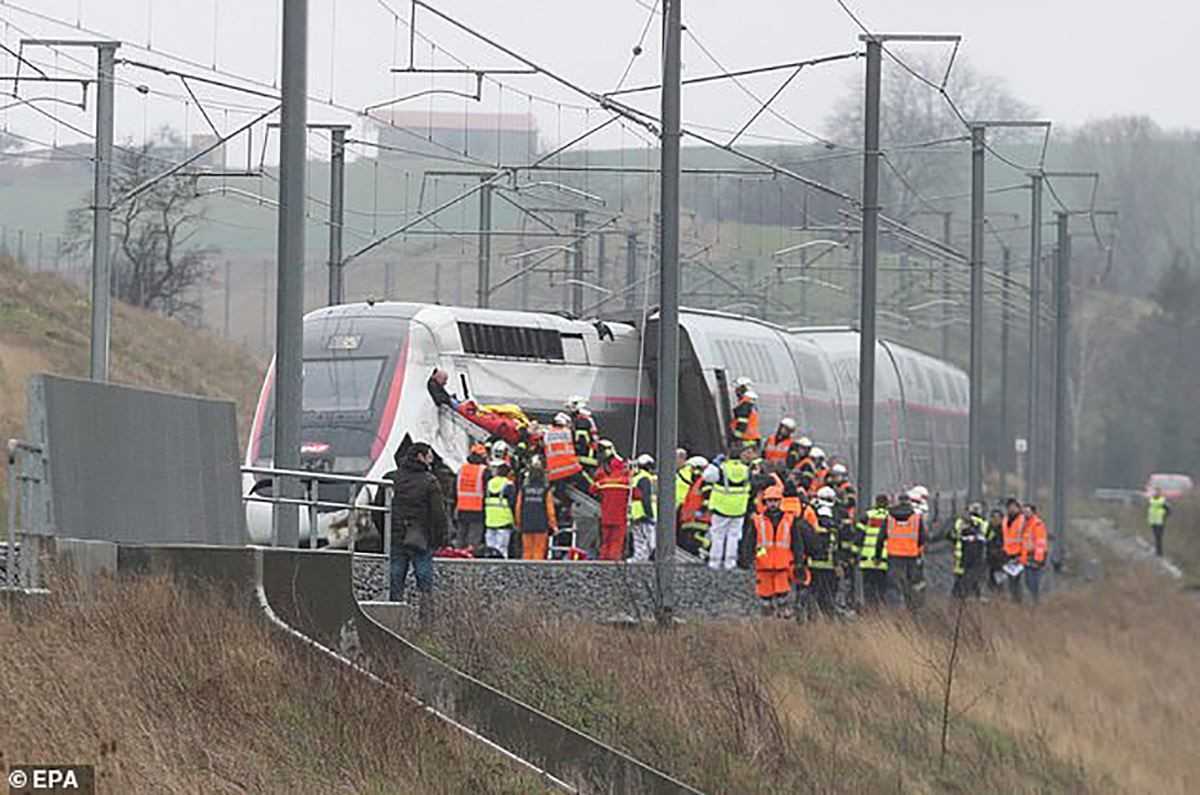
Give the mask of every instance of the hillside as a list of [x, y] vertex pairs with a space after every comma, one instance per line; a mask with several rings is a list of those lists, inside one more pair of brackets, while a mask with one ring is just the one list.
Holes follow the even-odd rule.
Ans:
[[[27, 420], [27, 378], [39, 371], [86, 378], [89, 367], [89, 297], [78, 288], [48, 273], [34, 273], [15, 266], [11, 260], [0, 256], [0, 436], [3, 440], [24, 434]], [[243, 438], [250, 421], [264, 368], [245, 351], [183, 324], [115, 302], [112, 324], [111, 377], [114, 382], [232, 400], [237, 404], [238, 419]]]

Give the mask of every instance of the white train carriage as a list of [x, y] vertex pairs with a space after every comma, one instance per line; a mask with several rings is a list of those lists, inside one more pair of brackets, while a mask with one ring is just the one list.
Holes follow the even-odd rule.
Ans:
[[[654, 436], [653, 388], [657, 322], [652, 320], [645, 335], [628, 323], [574, 320], [551, 314], [381, 302], [343, 305], [316, 310], [305, 317], [302, 466], [312, 470], [377, 478], [393, 468], [393, 454], [406, 437], [429, 441], [448, 462], [457, 466], [469, 445], [465, 430], [436, 409], [425, 388], [434, 367], [448, 372], [450, 390], [483, 403], [516, 403], [538, 420], [548, 421], [570, 394], [587, 396], [602, 432], [626, 452], [651, 450]], [[724, 447], [733, 380], [746, 374], [756, 382], [764, 437], [784, 415], [796, 417], [802, 431], [853, 465], [857, 420], [858, 333], [845, 329], [785, 329], [755, 319], [702, 310], [681, 311], [680, 440], [688, 449], [710, 455]], [[947, 364], [891, 343], [881, 343], [877, 351], [876, 486], [892, 490], [919, 482], [946, 496], [965, 490], [966, 375]], [[264, 382], [246, 454], [246, 465], [272, 466], [273, 366]], [[317, 537], [332, 544], [345, 543], [344, 510], [320, 513]], [[271, 506], [250, 502], [247, 511], [251, 539], [260, 543], [270, 537]], [[348, 487], [322, 486], [321, 498], [341, 502], [351, 499]], [[301, 511], [301, 538], [308, 538], [307, 513]], [[256, 487], [255, 477], [245, 478], [246, 492]]]

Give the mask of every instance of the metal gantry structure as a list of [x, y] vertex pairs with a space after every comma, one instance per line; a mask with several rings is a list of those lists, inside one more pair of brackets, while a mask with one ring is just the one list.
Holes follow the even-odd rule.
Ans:
[[[449, 230], [420, 228], [445, 210], [479, 194], [479, 229], [460, 232], [478, 236], [476, 305], [487, 308], [496, 290], [543, 266], [555, 253], [526, 252], [515, 275], [493, 280], [493, 240], [544, 234], [569, 239], [571, 244], [545, 247], [563, 252], [569, 308], [578, 316], [622, 298], [627, 312], [638, 308], [637, 290], [658, 280], [659, 350], [657, 458], [661, 483], [673, 481], [678, 397], [678, 312], [682, 263], [703, 264], [680, 252], [680, 174], [736, 173], [789, 180], [844, 202], [839, 228], [856, 234], [862, 262], [849, 261], [851, 313], [860, 327], [858, 447], [856, 459], [860, 489], [869, 495], [872, 485], [877, 321], [896, 324], [895, 306], [879, 302], [880, 235], [892, 234], [903, 247], [902, 279], [907, 279], [909, 251], [942, 262], [942, 355], [949, 355], [952, 315], [951, 284], [960, 279], [956, 266], [967, 265], [970, 335], [969, 486], [972, 501], [983, 497], [983, 407], [986, 281], [999, 280], [1002, 381], [1007, 382], [1010, 315], [1028, 311], [1029, 379], [1024, 430], [1032, 443], [1038, 432], [1042, 302], [1042, 190], [1051, 174], [1041, 165], [1028, 172], [1031, 190], [1029, 308], [1016, 306], [1009, 246], [1002, 244], [1003, 268], [997, 275], [985, 264], [985, 165], [988, 127], [1049, 127], [1048, 122], [966, 120], [959, 112], [972, 144], [971, 243], [967, 257], [952, 248], [951, 209], [931, 211], [944, 221], [939, 240], [886, 216], [880, 204], [880, 101], [883, 57], [901, 60], [884, 46], [890, 42], [959, 42], [960, 36], [871, 33], [858, 37], [866, 50], [681, 80], [680, 53], [683, 24], [681, 0], [664, 2], [662, 82], [598, 94], [475, 29], [425, 0], [411, 0], [409, 65], [393, 72], [475, 75], [477, 102], [488, 74], [538, 75], [594, 104], [608, 118], [530, 162], [485, 167], [470, 173], [477, 183], [345, 255], [344, 250], [346, 124], [307, 124], [307, 0], [283, 0], [281, 92], [251, 92], [282, 100], [278, 234], [274, 439], [277, 467], [291, 469], [298, 465], [302, 370], [300, 344], [304, 289], [305, 131], [313, 127], [327, 129], [331, 137], [328, 275], [328, 303], [345, 302], [344, 268], [404, 234], [450, 234]], [[862, 194], [849, 196], [787, 167], [736, 147], [737, 142], [805, 67], [866, 56]], [[621, 213], [589, 226], [587, 210], [565, 207], [572, 228], [515, 232], [491, 228], [496, 196], [530, 214], [509, 195], [520, 172], [554, 169], [585, 172], [658, 174], [659, 208], [649, 234], [634, 225], [615, 225]], [[91, 368], [93, 378], [107, 378], [111, 272], [110, 231], [114, 64], [119, 41], [44, 39], [29, 43], [96, 48], [98, 56], [93, 256]], [[681, 86], [785, 69], [791, 74], [726, 143], [684, 125], [680, 113]], [[1054, 287], [1056, 313], [1053, 449], [1055, 525], [1060, 531], [1066, 472], [1066, 336], [1069, 332], [1069, 216], [1065, 207], [1056, 219], [1059, 228]], [[418, 9], [514, 60], [519, 68], [422, 68], [412, 61]], [[550, 160], [616, 121], [642, 129], [659, 140], [659, 167], [563, 165]], [[619, 233], [625, 239], [625, 287], [607, 294], [593, 306], [585, 306], [586, 268], [584, 242], [595, 236], [603, 247], [606, 233]], [[680, 168], [680, 143], [685, 136], [751, 164], [746, 169]], [[673, 492], [660, 488], [660, 542], [673, 540]], [[618, 97], [653, 90], [661, 91], [659, 115], [637, 109]], [[668, 619], [673, 605], [668, 561], [658, 571], [661, 618]], [[1036, 444], [1029, 444], [1026, 496], [1034, 499], [1041, 467]], [[288, 544], [299, 532], [286, 507], [277, 513], [277, 543]], [[757, 300], [757, 294], [709, 267], [708, 281], [728, 286], [738, 299]], [[651, 249], [649, 273], [641, 272], [640, 247]], [[141, 64], [134, 65], [183, 76], [182, 72]], [[376, 108], [413, 98], [404, 96], [369, 107]], [[791, 280], [818, 281], [806, 275]], [[1083, 176], [1057, 171], [1054, 176]], [[806, 193], [805, 228], [809, 227]]]

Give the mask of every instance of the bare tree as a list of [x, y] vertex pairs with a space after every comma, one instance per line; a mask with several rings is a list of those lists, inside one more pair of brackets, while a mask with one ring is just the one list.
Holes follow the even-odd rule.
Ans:
[[[880, 138], [885, 160], [881, 170], [881, 197], [892, 213], [904, 219], [921, 203], [912, 190], [920, 191], [926, 198], [964, 185], [961, 158], [949, 157], [930, 146], [914, 146], [966, 137], [967, 132], [962, 119], [938, 89], [946, 78], [947, 58], [926, 53], [898, 52], [904, 66], [889, 58], [884, 60], [881, 90]], [[965, 119], [1027, 119], [1034, 110], [1008, 90], [1002, 79], [979, 71], [961, 57], [956, 59], [945, 83], [945, 91]], [[861, 148], [863, 132], [863, 82], [860, 77], [837, 103], [825, 129], [834, 140], [850, 148]]]
[[[1134, 266], [1104, 271], [1105, 283], [1119, 290], [1142, 294], [1147, 286], [1147, 275], [1154, 277], [1179, 249], [1195, 248], [1195, 207], [1200, 194], [1194, 186], [1200, 173], [1200, 143], [1193, 134], [1164, 132], [1151, 118], [1141, 116], [1116, 116], [1084, 124], [1073, 136], [1070, 156], [1073, 167], [1099, 170], [1102, 175], [1098, 200], [1101, 206], [1118, 210], [1120, 231], [1116, 244], [1116, 261]], [[1087, 206], [1090, 198], [1084, 191], [1085, 185], [1072, 185], [1070, 195], [1076, 205]]]
[[[120, 300], [190, 322], [197, 321], [201, 309], [195, 297], [195, 288], [207, 282], [215, 249], [195, 243], [195, 237], [206, 219], [206, 209], [196, 190], [196, 177], [180, 173], [160, 180], [131, 200], [121, 202], [113, 212], [113, 256], [115, 293]], [[116, 150], [112, 192], [116, 201], [169, 168], [172, 161], [182, 156], [183, 144], [178, 136], [165, 127], [157, 137], [138, 146], [127, 144]], [[78, 252], [91, 249], [91, 210], [89, 204], [71, 211], [68, 221], [68, 248]]]

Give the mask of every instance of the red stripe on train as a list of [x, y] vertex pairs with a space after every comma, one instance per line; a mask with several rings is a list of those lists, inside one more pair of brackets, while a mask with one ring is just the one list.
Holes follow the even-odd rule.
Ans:
[[402, 344], [395, 371], [389, 389], [387, 400], [375, 441], [373, 443], [370, 456], [372, 460], [377, 459], [390, 435], [391, 427], [395, 419], [406, 367], [409, 348], [409, 336], [406, 335]]

